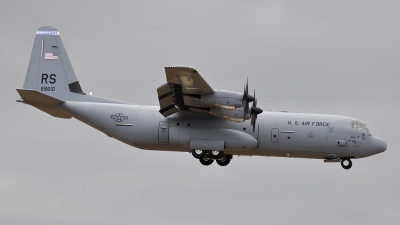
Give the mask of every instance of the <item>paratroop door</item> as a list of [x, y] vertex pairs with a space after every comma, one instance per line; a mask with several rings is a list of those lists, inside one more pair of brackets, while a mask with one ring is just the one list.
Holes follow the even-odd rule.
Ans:
[[159, 138], [158, 136], [159, 143], [168, 143], [169, 141], [169, 122], [159, 122]]
[[271, 142], [276, 143], [279, 141], [279, 129], [277, 128], [273, 128], [271, 131]]

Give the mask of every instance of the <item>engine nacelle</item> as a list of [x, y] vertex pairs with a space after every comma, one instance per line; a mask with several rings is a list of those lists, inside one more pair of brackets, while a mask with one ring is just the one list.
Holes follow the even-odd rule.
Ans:
[[244, 115], [244, 108], [239, 108], [232, 110], [227, 110], [220, 108], [211, 108], [209, 111], [210, 114], [226, 119], [236, 122], [242, 122], [246, 120], [250, 119], [250, 115]]
[[218, 90], [214, 90], [214, 93], [209, 94], [205, 95], [201, 95], [201, 99], [200, 100], [205, 103], [213, 106], [227, 110], [233, 110], [237, 108], [241, 108], [243, 105], [242, 106], [243, 97], [243, 93], [233, 92], [234, 91]]

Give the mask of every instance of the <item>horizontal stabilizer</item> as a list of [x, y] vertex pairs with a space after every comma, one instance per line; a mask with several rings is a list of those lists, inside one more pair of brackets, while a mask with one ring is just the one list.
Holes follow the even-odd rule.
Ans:
[[17, 101], [23, 103], [28, 104], [55, 117], [62, 118], [68, 118], [66, 119], [73, 118], [68, 114], [67, 114], [59, 109], [58, 105], [59, 105], [65, 102], [61, 100], [35, 90], [17, 89], [17, 90], [20, 95], [23, 101], [19, 100]]
[[16, 89], [17, 91], [20, 95], [24, 102], [30, 104], [28, 103], [44, 104], [57, 105], [63, 103], [65, 102], [59, 99], [40, 92], [33, 90], [27, 89], [29, 90], [23, 89]]

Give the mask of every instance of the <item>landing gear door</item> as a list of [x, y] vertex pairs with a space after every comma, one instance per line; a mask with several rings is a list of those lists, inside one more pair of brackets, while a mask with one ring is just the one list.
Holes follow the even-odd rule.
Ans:
[[159, 138], [158, 136], [159, 143], [169, 143], [169, 122], [159, 122], [159, 134], [158, 132]]
[[279, 141], [279, 130], [278, 128], [274, 128], [272, 129], [271, 130], [271, 142], [276, 143]]

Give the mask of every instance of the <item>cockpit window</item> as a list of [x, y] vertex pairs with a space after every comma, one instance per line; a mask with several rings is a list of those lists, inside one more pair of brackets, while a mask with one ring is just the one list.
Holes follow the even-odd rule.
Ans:
[[352, 123], [352, 127], [353, 129], [366, 130], [367, 133], [370, 133], [368, 127], [366, 126], [367, 125], [358, 121], [353, 121]]

